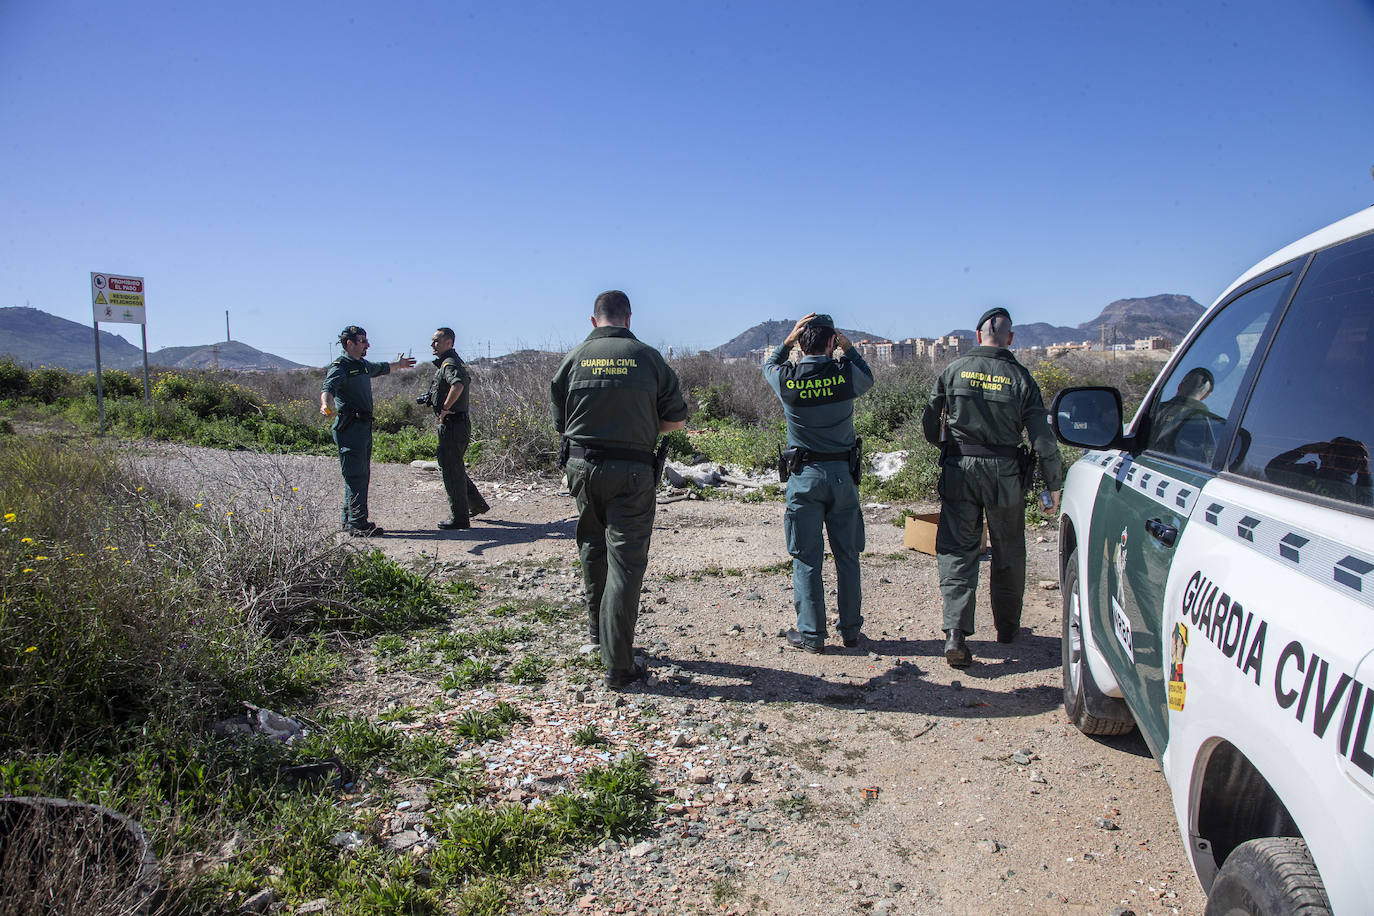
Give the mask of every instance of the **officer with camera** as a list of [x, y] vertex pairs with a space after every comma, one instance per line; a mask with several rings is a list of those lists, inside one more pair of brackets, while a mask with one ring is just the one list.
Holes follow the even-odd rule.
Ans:
[[436, 415], [438, 438], [437, 458], [450, 508], [449, 517], [436, 526], [443, 531], [471, 528], [470, 517], [485, 513], [490, 507], [471, 481], [465, 468], [465, 455], [471, 439], [469, 408], [470, 372], [454, 349], [455, 333], [450, 327], [439, 327], [430, 340], [436, 369], [428, 391], [417, 399], [418, 403], [431, 406]]
[[342, 519], [343, 526], [350, 534], [364, 537], [382, 535], [384, 531], [369, 519], [368, 496], [372, 442], [373, 401], [371, 378], [399, 369], [409, 369], [415, 365], [415, 358], [402, 355], [393, 363], [376, 363], [365, 360], [370, 344], [365, 329], [351, 324], [340, 332], [339, 341], [345, 352], [331, 363], [323, 383], [320, 399], [320, 412], [327, 416], [337, 414], [331, 433], [338, 449], [345, 491]]
[[[984, 514], [991, 543], [990, 600], [998, 642], [1011, 643], [1019, 633], [1025, 580], [1025, 490], [1029, 488], [1037, 456], [1049, 491], [1046, 511], [1057, 511], [1063, 478], [1062, 461], [1037, 382], [1008, 350], [1014, 335], [1008, 310], [996, 307], [981, 315], [976, 330], [979, 345], [949, 364], [938, 379], [922, 419], [924, 437], [941, 448], [938, 491], [942, 502], [936, 545], [946, 639], [945, 656], [950, 667], [967, 668], [973, 660], [965, 638], [974, 632], [974, 614]], [[1033, 452], [1021, 445], [1023, 429], [1033, 445]]]
[[[781, 454], [780, 475], [787, 483], [784, 521], [787, 550], [793, 558], [793, 588], [797, 625], [785, 635], [789, 646], [816, 654], [824, 652], [827, 632], [822, 570], [827, 532], [836, 567], [839, 631], [845, 648], [857, 648], [863, 621], [859, 555], [864, 548], [865, 534], [858, 490], [861, 468], [861, 444], [854, 433], [854, 400], [873, 386], [873, 374], [861, 355], [844, 335], [837, 332], [830, 315], [812, 313], [799, 320], [787, 338], [763, 362], [764, 377], [782, 402], [787, 424], [788, 448]], [[804, 357], [794, 364], [787, 359], [793, 345], [799, 344]]]

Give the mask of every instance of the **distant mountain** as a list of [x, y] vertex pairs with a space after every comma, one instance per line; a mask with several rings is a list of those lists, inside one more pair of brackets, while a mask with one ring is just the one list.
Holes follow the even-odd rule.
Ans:
[[[1058, 343], [1088, 341], [1100, 344], [1103, 324], [1107, 325], [1107, 337], [1110, 344], [1114, 330], [1116, 342], [1129, 344], [1135, 340], [1152, 336], [1164, 336], [1177, 346], [1203, 312], [1203, 307], [1187, 295], [1163, 294], [1149, 297], [1116, 300], [1104, 308], [1098, 316], [1075, 327], [1055, 326], [1041, 322], [1015, 323], [1013, 348], [1020, 349], [1043, 347]], [[948, 333], [972, 337], [975, 333], [970, 329], [958, 329]]]
[[1168, 337], [1176, 346], [1196, 322], [1205, 308], [1189, 296], [1162, 294], [1149, 297], [1117, 300], [1106, 306], [1098, 317], [1079, 326], [1084, 332], [1093, 332], [1097, 335], [1088, 339], [1100, 340], [1101, 326], [1107, 324], [1109, 336], [1112, 328], [1116, 328], [1119, 342], [1156, 335]]
[[[28, 307], [0, 308], [0, 357], [10, 357], [28, 366], [51, 366], [83, 371], [95, 369], [94, 338], [90, 327]], [[141, 349], [115, 334], [102, 330], [100, 336], [102, 364], [114, 368], [130, 368], [141, 363]]]
[[[26, 365], [59, 367], [77, 371], [89, 371], [95, 368], [92, 327], [27, 307], [0, 308], [0, 357], [9, 356]], [[305, 368], [299, 364], [259, 350], [241, 342], [236, 341], [195, 347], [172, 347], [150, 352], [149, 364], [179, 368], [210, 368], [216, 363], [214, 350], [218, 348], [218, 366], [225, 369], [270, 370]], [[134, 369], [142, 366], [142, 350], [118, 335], [100, 330], [101, 366], [108, 368]]]
[[218, 367], [224, 369], [273, 371], [307, 368], [303, 365], [257, 349], [240, 341], [228, 341], [209, 345], [162, 348], [150, 354], [150, 363], [174, 368], [203, 369]]
[[[751, 351], [767, 346], [774, 346], [782, 342], [792, 330], [796, 323], [795, 319], [764, 321], [748, 329], [729, 341], [709, 351], [713, 355], [723, 358], [747, 356]], [[840, 328], [838, 330], [853, 341], [868, 338], [884, 339], [880, 336], [870, 332]]]

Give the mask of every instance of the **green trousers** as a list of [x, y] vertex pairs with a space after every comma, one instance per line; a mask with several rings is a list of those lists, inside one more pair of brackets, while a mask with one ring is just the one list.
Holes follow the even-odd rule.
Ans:
[[991, 548], [990, 593], [994, 624], [999, 630], [1020, 627], [1025, 579], [1025, 518], [1024, 495], [1015, 458], [977, 458], [964, 456], [943, 465], [939, 485], [942, 507], [935, 543], [943, 603], [943, 629], [961, 629], [966, 635], [973, 634], [979, 560], [982, 553], [982, 525], [985, 516]]
[[342, 420], [336, 421], [333, 430], [333, 438], [338, 449], [345, 491], [341, 523], [346, 527], [358, 527], [366, 524], [369, 518], [368, 501], [368, 491], [370, 480], [370, 459], [372, 448], [372, 422], [362, 422], [355, 419], [340, 428]]
[[450, 520], [460, 525], [469, 523], [471, 511], [484, 511], [487, 504], [467, 474], [464, 460], [471, 436], [471, 427], [468, 413], [451, 414], [439, 428], [438, 435], [437, 459], [449, 504]]
[[793, 593], [798, 631], [806, 643], [813, 646], [823, 645], [827, 636], [825, 594], [822, 573], [827, 532], [836, 567], [838, 626], [842, 639], [858, 638], [863, 620], [859, 555], [865, 547], [865, 531], [858, 493], [846, 462], [821, 462], [804, 465], [787, 483], [784, 526], [787, 549], [793, 560]]
[[600, 630], [602, 658], [608, 672], [630, 672], [633, 667], [633, 645], [643, 578], [647, 565], [656, 506], [653, 469], [649, 464], [620, 460], [589, 461], [573, 457], [566, 466], [569, 487], [579, 511], [576, 535], [582, 568], [588, 622]]

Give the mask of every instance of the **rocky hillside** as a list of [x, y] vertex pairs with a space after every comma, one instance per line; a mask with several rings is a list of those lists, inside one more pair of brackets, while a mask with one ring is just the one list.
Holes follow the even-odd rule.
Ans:
[[[78, 371], [94, 370], [95, 364], [93, 336], [89, 326], [27, 307], [0, 308], [0, 358], [9, 357], [28, 366], [52, 366]], [[210, 368], [218, 364], [218, 368], [244, 370], [280, 370], [305, 368], [300, 364], [258, 349], [239, 341], [188, 347], [170, 347], [150, 352], [149, 364], [178, 368]], [[101, 362], [104, 367], [129, 369], [142, 366], [142, 350], [119, 335], [100, 330]]]
[[216, 367], [243, 370], [285, 370], [306, 368], [300, 364], [260, 350], [240, 341], [229, 341], [208, 345], [164, 348], [150, 354], [150, 361], [158, 365], [176, 368], [203, 369]]
[[[1124, 343], [1155, 335], [1167, 337], [1177, 345], [1203, 312], [1203, 306], [1187, 295], [1161, 294], [1148, 297], [1116, 300], [1105, 307], [1098, 316], [1075, 326], [1057, 326], [1042, 322], [1024, 321], [1032, 315], [1013, 314], [1016, 324], [1014, 345], [1017, 349], [1042, 347], [1055, 343], [1085, 341], [1100, 342], [1104, 323], [1110, 340], [1114, 328], [1117, 342]], [[742, 356], [751, 350], [781, 341], [794, 325], [794, 320], [771, 320], [755, 325], [734, 338], [710, 351], [714, 355], [724, 357]], [[882, 337], [871, 332], [845, 329], [844, 333], [854, 340], [870, 337]], [[976, 336], [972, 328], [958, 328], [941, 333], [970, 337]], [[905, 337], [933, 336], [929, 329], [913, 329]]]
[[[748, 355], [751, 350], [780, 343], [795, 326], [796, 318], [764, 321], [750, 328], [723, 344], [709, 351], [713, 355], [720, 357], [742, 357]], [[883, 337], [872, 332], [839, 328], [841, 332], [852, 340]]]
[[[50, 366], [82, 371], [93, 370], [95, 366], [94, 341], [91, 327], [27, 307], [0, 308], [0, 358], [10, 357], [31, 367]], [[130, 368], [141, 365], [141, 349], [115, 334], [102, 330], [100, 336], [102, 365], [112, 368]]]

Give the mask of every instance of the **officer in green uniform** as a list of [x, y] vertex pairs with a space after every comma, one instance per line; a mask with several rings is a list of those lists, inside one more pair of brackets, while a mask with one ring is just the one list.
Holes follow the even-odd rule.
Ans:
[[647, 668], [634, 660], [633, 644], [642, 580], [646, 567], [655, 512], [656, 468], [655, 444], [658, 434], [684, 428], [688, 410], [677, 377], [657, 350], [639, 341], [630, 331], [631, 304], [623, 291], [602, 292], [595, 300], [591, 334], [567, 355], [550, 384], [554, 426], [563, 436], [563, 453], [569, 488], [580, 511], [576, 532], [584, 582], [590, 637], [600, 644], [607, 686], [617, 690], [647, 675]]
[[352, 324], [341, 331], [338, 339], [345, 352], [330, 364], [321, 391], [319, 411], [327, 416], [337, 414], [332, 432], [338, 450], [345, 491], [342, 519], [344, 528], [351, 534], [362, 536], [378, 536], [385, 532], [369, 520], [367, 498], [370, 475], [373, 409], [371, 377], [416, 365], [413, 357], [400, 356], [394, 363], [373, 363], [364, 358], [370, 346], [366, 330]]
[[939, 490], [942, 506], [936, 541], [948, 665], [967, 668], [973, 660], [965, 638], [974, 632], [974, 613], [984, 514], [991, 543], [990, 595], [998, 642], [1013, 643], [1020, 628], [1025, 576], [1025, 534], [1023, 466], [1028, 467], [1029, 454], [1019, 449], [1024, 429], [1038, 458], [1051, 500], [1050, 511], [1057, 512], [1063, 477], [1062, 462], [1037, 382], [1008, 349], [1014, 336], [1008, 311], [999, 307], [984, 312], [977, 325], [978, 346], [952, 362], [939, 377], [922, 418], [925, 438], [941, 446]]
[[470, 517], [485, 513], [490, 508], [468, 476], [464, 461], [471, 436], [469, 413], [470, 376], [467, 367], [454, 349], [455, 335], [451, 328], [439, 327], [431, 338], [431, 345], [436, 369], [429, 388], [423, 400], [431, 406], [437, 416], [438, 432], [437, 460], [450, 506], [449, 518], [438, 523], [438, 528], [448, 530], [471, 528]]
[[[793, 588], [797, 625], [785, 635], [790, 646], [814, 653], [823, 653], [827, 632], [822, 571], [825, 543], [823, 530], [828, 533], [836, 568], [839, 629], [845, 648], [857, 648], [863, 621], [859, 556], [865, 545], [865, 529], [858, 495], [859, 453], [853, 422], [854, 400], [873, 386], [873, 375], [866, 362], [844, 335], [837, 333], [831, 316], [813, 313], [798, 321], [789, 336], [763, 361], [764, 376], [782, 402], [786, 418], [788, 447], [784, 454], [790, 473], [787, 482], [784, 521], [787, 550], [793, 558]], [[794, 364], [786, 360], [793, 345], [799, 342], [804, 358]], [[838, 360], [834, 355], [837, 349], [844, 351]]]

